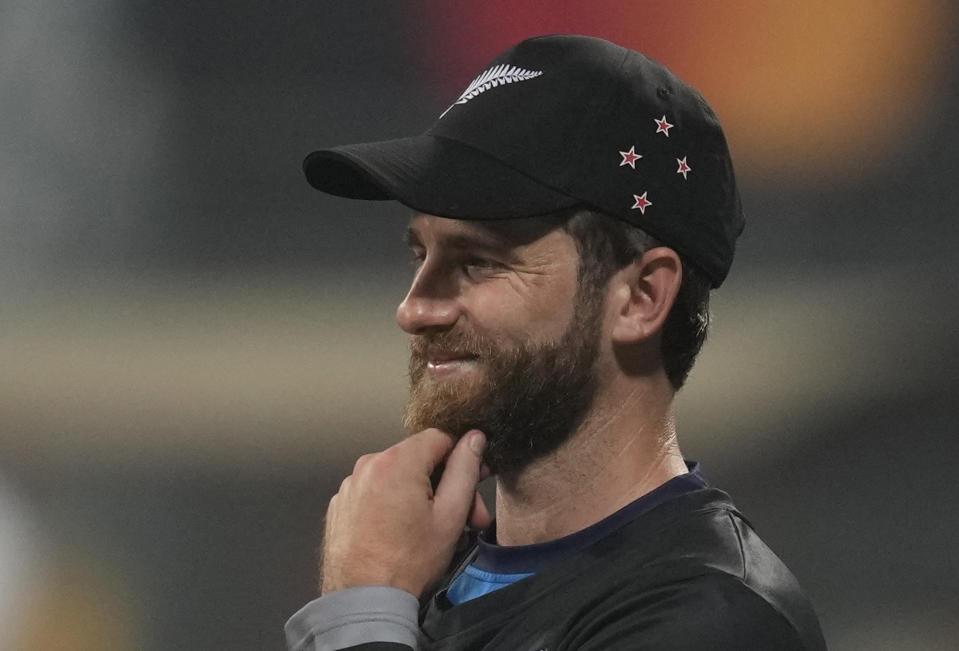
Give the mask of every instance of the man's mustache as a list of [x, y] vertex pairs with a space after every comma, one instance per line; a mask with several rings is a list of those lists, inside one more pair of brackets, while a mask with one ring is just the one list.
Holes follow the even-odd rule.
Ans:
[[460, 329], [419, 335], [411, 335], [410, 341], [411, 361], [424, 364], [429, 360], [446, 359], [457, 357], [468, 357], [483, 359], [491, 356], [495, 348], [486, 337]]

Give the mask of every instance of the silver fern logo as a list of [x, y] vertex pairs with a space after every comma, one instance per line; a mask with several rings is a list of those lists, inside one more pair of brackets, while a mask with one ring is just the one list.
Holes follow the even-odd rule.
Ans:
[[493, 67], [483, 72], [472, 81], [462, 95], [441, 114], [438, 119], [442, 117], [457, 104], [464, 104], [475, 97], [492, 88], [502, 85], [528, 80], [542, 75], [543, 71], [533, 71], [506, 64], [502, 64]]

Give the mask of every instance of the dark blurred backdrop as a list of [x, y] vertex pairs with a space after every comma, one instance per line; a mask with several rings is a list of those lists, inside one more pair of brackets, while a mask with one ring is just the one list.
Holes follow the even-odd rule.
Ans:
[[360, 3], [298, 0], [168, 3], [133, 0], [6, 0], [0, 11], [0, 649], [282, 650], [282, 624], [314, 594], [315, 552], [326, 502], [357, 456], [396, 441], [405, 393], [406, 342], [392, 318], [409, 276], [402, 237], [407, 213], [400, 205], [342, 201], [311, 190], [299, 170], [304, 154], [323, 146], [411, 134], [425, 129], [495, 53], [525, 36], [557, 32], [596, 34], [648, 53], [702, 91], [724, 121], [741, 181], [748, 223], [730, 279], [715, 297], [715, 329], [680, 401], [680, 439], [687, 455], [701, 460], [712, 481], [728, 490], [813, 597], [832, 649], [955, 649], [959, 643], [959, 492], [951, 471], [959, 455], [955, 424], [957, 284], [957, 13], [952, 2], [851, 0], [768, 3], [757, 0], [654, 2], [441, 1]]

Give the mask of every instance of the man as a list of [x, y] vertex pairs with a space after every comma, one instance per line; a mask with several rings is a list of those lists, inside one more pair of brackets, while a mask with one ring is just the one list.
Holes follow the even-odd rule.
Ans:
[[[305, 606], [286, 626], [291, 650], [500, 649], [504, 650], [615, 649], [824, 649], [818, 621], [795, 580], [722, 492], [708, 486], [697, 465], [683, 461], [674, 431], [673, 402], [706, 335], [708, 291], [725, 280], [743, 220], [725, 139], [713, 113], [697, 93], [645, 56], [596, 38], [551, 35], [524, 41], [495, 59], [422, 136], [313, 152], [304, 163], [309, 182], [320, 190], [347, 197], [397, 200], [415, 211], [407, 233], [417, 269], [408, 294], [397, 310], [397, 322], [411, 337], [411, 396], [405, 419], [410, 437], [383, 452], [361, 458], [328, 507], [320, 598]], [[496, 475], [497, 496], [495, 525], [475, 488], [488, 474]]]

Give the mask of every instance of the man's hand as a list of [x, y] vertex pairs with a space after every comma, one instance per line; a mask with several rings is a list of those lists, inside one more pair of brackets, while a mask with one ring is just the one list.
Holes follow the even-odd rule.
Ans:
[[[478, 431], [470, 431], [454, 446], [451, 437], [438, 429], [427, 429], [377, 454], [365, 455], [356, 462], [353, 473], [342, 482], [339, 492], [331, 499], [327, 513], [323, 557], [322, 593], [363, 585], [393, 586], [405, 590], [418, 597], [446, 570], [465, 524], [483, 529], [490, 524], [490, 516], [476, 489], [481, 477], [481, 458], [485, 443], [485, 436]], [[434, 494], [430, 480], [431, 472], [445, 459], [445, 470]]]

